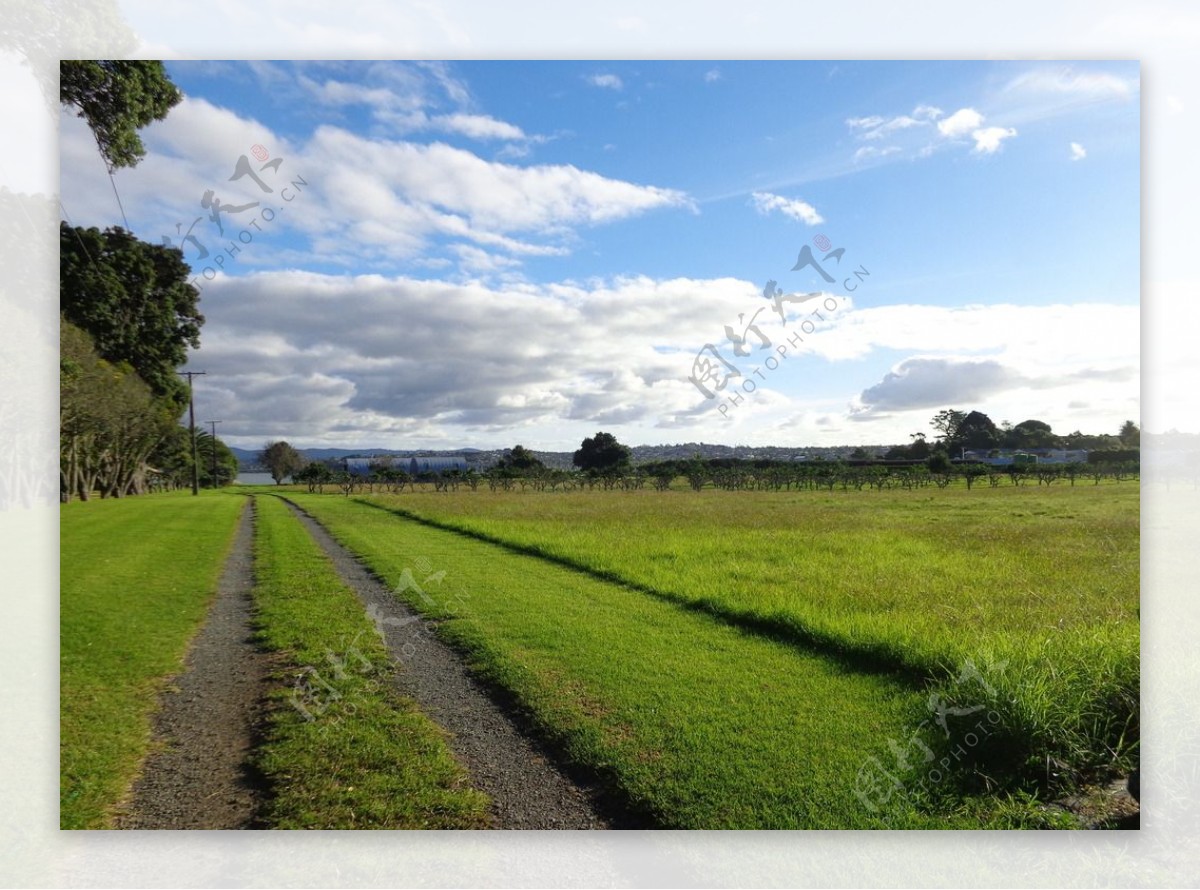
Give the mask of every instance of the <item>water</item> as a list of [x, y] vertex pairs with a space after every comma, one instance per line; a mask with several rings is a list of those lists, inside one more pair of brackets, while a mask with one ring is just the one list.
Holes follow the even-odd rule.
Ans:
[[245, 485], [275, 485], [274, 481], [270, 473], [262, 472], [248, 472], [246, 473], [239, 473], [236, 478], [236, 484]]

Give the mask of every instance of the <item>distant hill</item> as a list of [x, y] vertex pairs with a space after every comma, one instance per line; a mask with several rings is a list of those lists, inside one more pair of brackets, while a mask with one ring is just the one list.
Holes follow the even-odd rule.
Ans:
[[[832, 459], [847, 457], [859, 446], [814, 447], [750, 446], [733, 446], [697, 443], [631, 446], [631, 457], [635, 464], [667, 460], [687, 459], [697, 454], [704, 459], [723, 458], [787, 460]], [[463, 455], [469, 464], [482, 470], [496, 463], [508, 450], [467, 448], [448, 450], [402, 450], [378, 448], [311, 448], [297, 450], [310, 461], [327, 461], [350, 457], [389, 456], [398, 457]], [[532, 454], [550, 468], [572, 469], [574, 452], [551, 452], [531, 450]], [[266, 471], [258, 462], [259, 449], [231, 448], [242, 472]], [[891, 445], [863, 446], [869, 454], [883, 454]]]

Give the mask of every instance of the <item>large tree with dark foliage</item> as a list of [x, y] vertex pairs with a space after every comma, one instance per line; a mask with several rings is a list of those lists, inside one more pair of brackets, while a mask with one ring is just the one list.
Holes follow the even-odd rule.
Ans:
[[60, 225], [60, 306], [63, 317], [92, 336], [97, 350], [106, 361], [129, 364], [158, 396], [163, 396], [180, 409], [186, 402], [186, 389], [175, 370], [186, 361], [188, 347], [198, 347], [200, 327], [205, 320], [198, 310], [199, 291], [187, 281], [191, 275], [180, 250], [144, 242], [118, 226], [103, 231]]
[[63, 60], [60, 64], [60, 102], [77, 110], [77, 114], [88, 123], [110, 172], [118, 168], [135, 166], [145, 154], [145, 148], [136, 130], [166, 116], [183, 96], [169, 78], [161, 61], [85, 60]]
[[292, 476], [305, 465], [305, 458], [286, 441], [275, 441], [267, 444], [259, 455], [260, 462], [267, 467], [276, 484], [280, 484], [285, 477]]
[[523, 446], [519, 444], [497, 462], [497, 467], [503, 470], [510, 470], [518, 474], [533, 474], [546, 470], [544, 463]]
[[600, 474], [620, 472], [629, 467], [631, 453], [629, 447], [622, 444], [610, 433], [599, 432], [593, 437], [584, 439], [581, 444], [581, 448], [573, 454], [573, 464], [586, 472]]

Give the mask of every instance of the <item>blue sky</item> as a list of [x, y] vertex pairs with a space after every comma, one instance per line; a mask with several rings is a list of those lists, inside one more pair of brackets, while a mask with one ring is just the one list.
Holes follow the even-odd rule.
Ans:
[[[149, 156], [116, 179], [132, 229], [150, 241], [192, 227], [211, 258], [187, 244], [207, 320], [192, 366], [205, 371], [203, 396], [229, 442], [249, 446], [280, 437], [299, 445], [575, 448], [582, 437], [604, 428], [630, 444], [695, 441], [792, 446], [904, 442], [940, 408], [980, 409], [998, 421], [1039, 417], [1060, 430], [1111, 431], [1138, 412], [1139, 186], [1139, 70], [1133, 62], [570, 62], [168, 62], [186, 101], [143, 133]], [[121, 222], [110, 185], [82, 123], [62, 117], [62, 195], [72, 223], [103, 226]], [[230, 182], [238, 158], [254, 146], [280, 166], [258, 171], [270, 196], [246, 177]], [[762, 292], [770, 280], [786, 294], [821, 294], [778, 315]], [[223, 237], [199, 199], [210, 188], [225, 206], [259, 205], [222, 215]], [[836, 280], [792, 268], [805, 244]], [[218, 272], [211, 259], [243, 229], [251, 236]], [[694, 383], [706, 345], [725, 361], [708, 360], [707, 399]], [[747, 331], [743, 357], [726, 335], [755, 319], [763, 339]]]

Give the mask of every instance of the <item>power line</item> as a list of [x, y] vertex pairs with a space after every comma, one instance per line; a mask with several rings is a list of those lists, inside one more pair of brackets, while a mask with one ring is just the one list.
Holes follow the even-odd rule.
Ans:
[[121, 213], [125, 228], [127, 231], [131, 231], [119, 193], [116, 186], [115, 179], [111, 167], [108, 171], [109, 179]]

